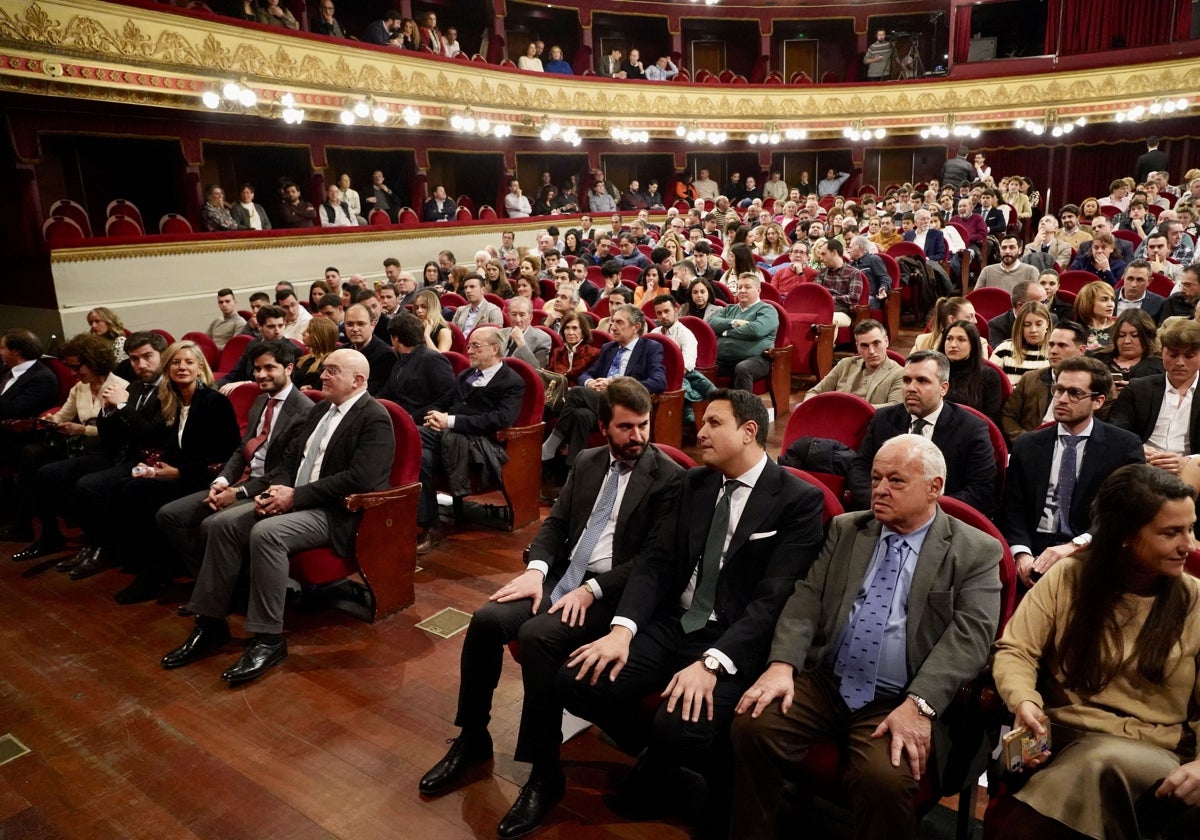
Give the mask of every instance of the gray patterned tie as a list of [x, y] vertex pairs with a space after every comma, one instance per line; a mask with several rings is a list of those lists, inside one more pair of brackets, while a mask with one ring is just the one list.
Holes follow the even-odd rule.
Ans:
[[624, 466], [622, 461], [614, 460], [611, 465], [600, 495], [577, 545], [568, 568], [551, 593], [551, 604], [555, 603], [567, 593], [580, 585], [584, 578], [590, 558], [611, 515], [617, 498], [619, 482]]
[[1077, 476], [1077, 446], [1084, 437], [1071, 435], [1059, 435], [1063, 448], [1056, 490], [1058, 505], [1056, 516], [1058, 523], [1057, 534], [1070, 538], [1074, 536], [1070, 524], [1070, 513]]
[[306, 451], [298, 471], [294, 486], [298, 488], [307, 484], [311, 481], [318, 449], [324, 437], [333, 418], [338, 413], [338, 406], [331, 406], [310, 437], [308, 442]]

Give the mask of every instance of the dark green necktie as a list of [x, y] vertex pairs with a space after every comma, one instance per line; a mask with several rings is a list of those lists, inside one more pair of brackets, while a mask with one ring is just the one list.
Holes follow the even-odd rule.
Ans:
[[730, 519], [730, 503], [733, 492], [743, 485], [737, 480], [725, 481], [722, 495], [714, 510], [703, 554], [699, 576], [690, 607], [680, 620], [685, 633], [691, 633], [705, 626], [713, 610], [721, 559], [723, 555]]

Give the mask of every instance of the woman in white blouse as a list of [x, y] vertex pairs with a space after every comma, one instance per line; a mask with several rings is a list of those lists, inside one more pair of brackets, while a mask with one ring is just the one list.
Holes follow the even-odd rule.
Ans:
[[544, 68], [540, 59], [536, 57], [536, 42], [531, 42], [527, 47], [525, 55], [521, 56], [518, 61], [518, 67], [523, 70], [539, 72], [544, 72]]

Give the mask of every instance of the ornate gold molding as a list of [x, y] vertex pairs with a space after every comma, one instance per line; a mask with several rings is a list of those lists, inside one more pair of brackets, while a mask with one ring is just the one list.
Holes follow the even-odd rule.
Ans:
[[513, 124], [515, 133], [532, 133], [527, 126], [545, 114], [583, 131], [617, 121], [631, 128], [667, 134], [680, 122], [697, 122], [716, 131], [760, 130], [766, 122], [810, 131], [838, 131], [853, 119], [895, 131], [913, 131], [948, 114], [981, 127], [1006, 125], [1018, 117], [1033, 117], [1054, 106], [1063, 117], [1104, 119], [1133, 100], [1200, 95], [1200, 61], [1175, 59], [1146, 65], [979, 80], [918, 82], [884, 86], [759, 87], [687, 86], [520, 74], [474, 63], [440, 61], [401, 54], [388, 54], [323, 39], [264, 32], [183, 15], [89, 0], [13, 0], [0, 9], [0, 88], [47, 95], [133, 103], [204, 112], [199, 96], [218, 82], [244, 77], [271, 100], [285, 91], [294, 92], [311, 120], [334, 122], [346, 96], [370, 96], [397, 109], [410, 104], [422, 110], [425, 128], [443, 129], [448, 108], [471, 106], [476, 115]]

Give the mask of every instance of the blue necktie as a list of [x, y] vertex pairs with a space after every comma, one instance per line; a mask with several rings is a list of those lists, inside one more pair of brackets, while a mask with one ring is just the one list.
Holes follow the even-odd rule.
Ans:
[[731, 498], [734, 491], [744, 485], [736, 480], [725, 481], [723, 493], [714, 510], [706, 541], [699, 574], [691, 605], [680, 621], [685, 633], [691, 633], [704, 627], [713, 611], [721, 559], [724, 553], [731, 515]]
[[887, 548], [883, 560], [869, 586], [864, 600], [852, 624], [846, 631], [837, 659], [837, 668], [841, 673], [840, 694], [851, 711], [857, 711], [875, 698], [881, 648], [895, 590], [897, 586], [907, 544], [899, 535], [886, 537]]
[[620, 375], [621, 367], [621, 363], [624, 355], [627, 351], [627, 348], [623, 347], [618, 347], [617, 352], [609, 369], [607, 375], [610, 378]]
[[579, 586], [583, 581], [591, 556], [612, 513], [616, 501], [623, 463], [614, 459], [600, 494], [577, 545], [568, 568], [553, 590], [551, 596], [551, 604], [555, 603], [568, 592]]
[[1058, 534], [1069, 538], [1074, 536], [1070, 524], [1070, 514], [1074, 490], [1077, 478], [1077, 447], [1083, 436], [1059, 435], [1063, 448], [1056, 490], [1058, 505], [1056, 516], [1058, 521]]
[[332, 406], [320, 422], [309, 439], [305, 455], [299, 468], [294, 486], [298, 488], [305, 485], [311, 481], [317, 453], [332, 420], [338, 412], [338, 406]]

